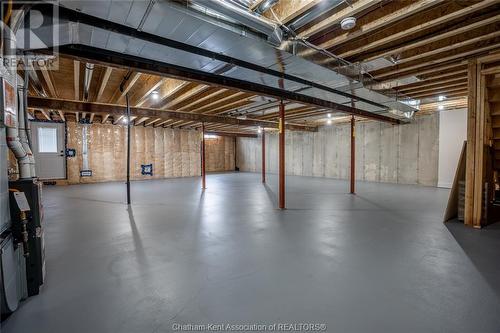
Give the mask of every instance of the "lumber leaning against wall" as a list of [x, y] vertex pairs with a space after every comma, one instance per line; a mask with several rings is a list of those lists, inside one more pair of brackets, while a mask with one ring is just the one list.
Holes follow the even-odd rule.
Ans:
[[[436, 186], [438, 173], [439, 125], [438, 113], [433, 114], [417, 117], [413, 123], [402, 125], [393, 125], [372, 121], [364, 121], [356, 123], [356, 176], [357, 180]], [[286, 141], [286, 174], [293, 175], [323, 177], [341, 179], [348, 179], [350, 171], [350, 124], [339, 124], [321, 127], [319, 131], [314, 133], [296, 132], [287, 132]], [[237, 165], [241, 171], [257, 172], [261, 170], [261, 138], [237, 138]], [[269, 132], [266, 136], [266, 168], [269, 173], [277, 173], [278, 167], [278, 154], [277, 135]]]
[[[135, 180], [199, 176], [201, 171], [200, 148], [201, 132], [190, 130], [180, 130], [176, 129], [133, 126], [131, 130], [131, 179]], [[126, 127], [108, 124], [100, 124], [84, 125], [73, 122], [67, 122], [67, 147], [76, 149], [76, 157], [67, 159], [68, 177], [68, 183], [73, 184], [126, 180]], [[80, 172], [82, 165], [82, 126], [88, 126], [89, 164], [93, 173], [92, 177], [80, 177]], [[217, 171], [221, 171], [219, 160], [225, 161], [227, 153], [224, 148], [225, 139], [217, 140], [211, 144], [213, 152], [211, 158], [217, 166]], [[153, 175], [142, 175], [140, 167], [144, 164], [153, 164]], [[230, 170], [234, 170], [234, 161], [232, 165], [223, 165]], [[212, 169], [211, 164], [207, 163], [207, 168]], [[222, 144], [222, 149], [218, 146]]]

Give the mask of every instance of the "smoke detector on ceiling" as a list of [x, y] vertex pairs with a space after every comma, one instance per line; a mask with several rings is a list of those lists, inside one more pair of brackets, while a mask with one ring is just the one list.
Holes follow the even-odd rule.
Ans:
[[356, 23], [356, 18], [354, 17], [346, 17], [348, 18], [344, 18], [340, 23], [341, 28], [344, 30], [350, 30], [355, 27]]

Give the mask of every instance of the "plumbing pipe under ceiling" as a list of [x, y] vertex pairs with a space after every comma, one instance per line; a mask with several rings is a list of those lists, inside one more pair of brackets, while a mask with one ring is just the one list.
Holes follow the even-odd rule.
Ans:
[[84, 85], [84, 101], [87, 101], [89, 96], [89, 91], [90, 85], [92, 78], [94, 68], [94, 64], [88, 63], [87, 62], [85, 66]]

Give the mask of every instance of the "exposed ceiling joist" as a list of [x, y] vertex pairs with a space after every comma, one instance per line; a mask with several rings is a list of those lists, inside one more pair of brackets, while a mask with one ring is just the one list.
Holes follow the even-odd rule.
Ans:
[[251, 93], [317, 106], [356, 115], [361, 117], [394, 123], [400, 123], [399, 119], [362, 110], [345, 105], [310, 96], [281, 89], [248, 82], [233, 78], [204, 72], [174, 65], [151, 61], [141, 58], [114, 52], [107, 50], [99, 49], [86, 46], [71, 45], [59, 47], [59, 52], [68, 56], [80, 59], [85, 58], [104, 65], [110, 65], [119, 66], [123, 68], [133, 68], [138, 71], [158, 75], [208, 84], [245, 91]]
[[112, 67], [106, 67], [105, 71], [102, 78], [99, 88], [96, 99], [96, 101], [100, 101], [101, 98], [107, 85], [109, 79], [113, 69]]
[[[184, 120], [189, 121], [195, 121], [213, 123], [219, 123], [235, 125], [272, 127], [277, 128], [278, 122], [248, 119], [242, 119], [212, 115], [201, 114], [177, 111], [131, 107], [130, 110], [134, 117], [143, 117]], [[39, 109], [53, 109], [67, 111], [89, 112], [99, 114], [108, 114], [123, 117], [127, 110], [125, 106], [120, 105], [74, 101], [37, 97], [28, 97], [28, 107]], [[317, 127], [293, 124], [286, 124], [286, 128], [290, 130], [305, 131], [316, 131]]]
[[361, 47], [339, 54], [342, 57], [348, 57], [368, 51], [377, 47], [379, 47], [397, 40], [403, 38], [410, 36], [423, 30], [438, 26], [454, 19], [465, 16], [493, 5], [498, 4], [498, 0], [483, 0], [483, 1], [473, 4], [464, 8], [464, 9], [453, 12], [447, 15], [441, 16], [433, 20], [428, 21], [405, 30], [392, 34], [389, 36], [376, 40]]

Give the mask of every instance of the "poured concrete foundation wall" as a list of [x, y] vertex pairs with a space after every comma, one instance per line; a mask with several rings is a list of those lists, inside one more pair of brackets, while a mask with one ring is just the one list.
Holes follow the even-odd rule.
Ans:
[[[359, 180], [436, 186], [438, 175], [439, 125], [439, 118], [437, 114], [416, 117], [412, 123], [403, 125], [392, 125], [380, 122], [368, 121], [356, 123], [356, 178]], [[350, 172], [350, 124], [339, 124], [323, 127], [317, 132], [287, 132], [286, 139], [286, 174], [295, 175], [347, 179]], [[241, 171], [257, 172], [261, 170], [261, 138], [237, 138], [237, 165]], [[266, 138], [266, 168], [269, 173], [278, 173], [278, 137], [276, 133], [267, 133]]]
[[[135, 180], [176, 177], [200, 176], [201, 171], [201, 157], [200, 152], [201, 132], [194, 131], [136, 126], [131, 128], [131, 179]], [[67, 147], [76, 149], [76, 157], [67, 159], [68, 183], [84, 183], [125, 180], [126, 176], [126, 127], [108, 124], [100, 124], [84, 125], [73, 122], [67, 122]], [[221, 165], [227, 166], [229, 170], [234, 170], [234, 161], [231, 166], [230, 160], [234, 160], [234, 147], [225, 139], [210, 141], [207, 147], [207, 170], [222, 170]], [[93, 173], [92, 177], [80, 177], [80, 171], [82, 167], [82, 126], [88, 126], [89, 165]], [[153, 176], [141, 174], [141, 164], [153, 164]], [[232, 154], [227, 150], [233, 147]]]

